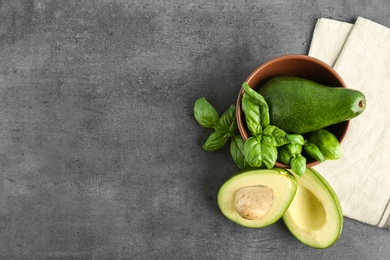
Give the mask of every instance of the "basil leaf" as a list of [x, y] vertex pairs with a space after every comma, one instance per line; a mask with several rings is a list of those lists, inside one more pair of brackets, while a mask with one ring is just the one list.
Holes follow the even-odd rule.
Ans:
[[247, 126], [251, 134], [251, 135], [255, 136], [257, 135], [261, 135], [262, 133], [262, 129], [261, 125], [259, 125], [251, 121], [247, 120], [246, 119]]
[[292, 157], [289, 153], [286, 147], [286, 145], [284, 145], [277, 148], [278, 149], [278, 153], [277, 157], [278, 161], [288, 165], [290, 165], [290, 161]]
[[273, 125], [267, 125], [263, 130], [262, 139], [263, 137], [263, 143], [265, 143], [272, 146], [280, 146], [288, 143], [288, 139], [286, 138], [287, 134], [285, 131]]
[[323, 154], [322, 154], [320, 150], [315, 144], [311, 143], [306, 143], [303, 147], [307, 154], [316, 160], [322, 163], [323, 162], [325, 161], [325, 158]]
[[233, 159], [233, 160], [239, 169], [243, 170], [249, 168], [249, 164], [246, 161], [244, 155], [244, 145], [245, 143], [243, 139], [240, 135], [237, 135], [233, 137], [231, 141], [230, 152]]
[[339, 142], [335, 135], [328, 131], [324, 129], [320, 129], [312, 133], [309, 139], [308, 138], [308, 142], [313, 143], [316, 145], [324, 156], [325, 159], [330, 160], [335, 160], [341, 158], [342, 155]]
[[246, 119], [247, 126], [249, 130], [251, 133], [251, 135], [261, 135], [262, 133], [262, 129], [261, 125], [257, 124], [252, 121], [250, 121]]
[[221, 115], [220, 119], [219, 117], [218, 125], [214, 127], [215, 131], [222, 133], [234, 133], [234, 132], [237, 128], [236, 113], [236, 109], [234, 105], [232, 105]]
[[301, 154], [302, 150], [302, 146], [297, 144], [296, 144], [289, 143], [285, 145], [285, 149], [287, 150], [291, 157], [292, 155], [293, 157], [299, 154]]
[[241, 85], [244, 90], [244, 94], [245, 92], [252, 100], [252, 102], [256, 103], [259, 108], [260, 114], [260, 123], [263, 127], [269, 125], [270, 123], [269, 108], [267, 103], [262, 95], [255, 91], [245, 82]]
[[214, 131], [208, 138], [202, 148], [207, 151], [212, 152], [210, 151], [215, 151], [222, 148], [226, 143], [228, 139], [228, 136], [225, 134]]
[[303, 156], [299, 154], [298, 156], [292, 158], [290, 163], [292, 171], [296, 174], [296, 175], [301, 176], [303, 175], [306, 169], [306, 158]]
[[274, 167], [277, 157], [278, 154], [276, 146], [271, 146], [264, 143], [262, 143], [261, 148], [263, 163], [268, 169], [270, 169]]
[[302, 135], [298, 134], [287, 134], [287, 136], [286, 137], [289, 142], [295, 144], [304, 145], [305, 143], [305, 141]]
[[261, 121], [261, 117], [259, 107], [257, 103], [246, 93], [244, 93], [242, 101], [242, 108], [245, 115], [247, 126], [252, 135], [258, 135], [262, 133]]
[[194, 116], [197, 122], [202, 126], [208, 128], [212, 128], [218, 126], [219, 116], [217, 112], [214, 107], [212, 107], [210, 103], [203, 97], [196, 100], [193, 110], [194, 110]]
[[261, 167], [262, 165], [262, 157], [261, 140], [261, 136], [253, 136], [248, 138], [245, 142], [244, 147], [244, 156], [249, 165], [253, 167]]

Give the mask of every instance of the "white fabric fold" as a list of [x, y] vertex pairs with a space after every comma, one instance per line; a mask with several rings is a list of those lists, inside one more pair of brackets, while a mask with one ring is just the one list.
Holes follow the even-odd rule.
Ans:
[[309, 55], [320, 59], [334, 67], [346, 83], [347, 87], [359, 90], [365, 94], [367, 103], [366, 110], [359, 116], [351, 120], [351, 124], [348, 134], [341, 146], [343, 154], [341, 159], [334, 161], [327, 161], [315, 167], [327, 180], [337, 193], [345, 216], [362, 222], [384, 228], [390, 228], [390, 128], [390, 104], [389, 100], [390, 96], [390, 29], [377, 23], [358, 16], [355, 24], [351, 24], [323, 18], [319, 19], [315, 28], [311, 45]]
[[327, 63], [328, 65], [333, 66], [336, 61], [345, 42], [348, 37], [353, 25], [349, 23], [336, 21], [331, 19], [321, 18], [316, 22], [315, 30], [310, 47], [309, 54], [307, 55], [315, 57]]

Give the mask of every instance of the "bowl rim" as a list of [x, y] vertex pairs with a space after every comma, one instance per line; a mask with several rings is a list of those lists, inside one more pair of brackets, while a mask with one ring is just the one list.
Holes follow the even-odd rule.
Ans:
[[[253, 77], [263, 69], [271, 64], [284, 60], [289, 59], [294, 60], [303, 60], [316, 63], [327, 70], [333, 75], [343, 88], [348, 88], [344, 81], [341, 77], [331, 66], [317, 58], [310, 56], [302, 54], [285, 54], [269, 59], [262, 63], [253, 70], [245, 80], [245, 82], [250, 82]], [[249, 135], [245, 127], [243, 122], [245, 119], [242, 110], [241, 103], [244, 91], [242, 86], [239, 91], [238, 96], [236, 103], [236, 119], [239, 131], [244, 141], [248, 139]], [[346, 136], [349, 131], [350, 125], [350, 120], [346, 120], [348, 121], [344, 121], [345, 125], [345, 130], [339, 139], [340, 144], [343, 142]], [[290, 169], [290, 166], [276, 161], [275, 167]], [[306, 167], [309, 168], [321, 163], [318, 161], [314, 161], [307, 163]]]

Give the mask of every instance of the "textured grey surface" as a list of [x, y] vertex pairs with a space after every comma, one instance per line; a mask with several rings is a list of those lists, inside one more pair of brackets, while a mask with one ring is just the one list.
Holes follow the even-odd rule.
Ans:
[[216, 195], [221, 184], [236, 171], [227, 147], [218, 152], [208, 153], [200, 148], [211, 131], [202, 128], [193, 120], [192, 105], [197, 98], [204, 96], [221, 112], [235, 101], [241, 83], [254, 68], [264, 61], [275, 56], [292, 53], [307, 54], [316, 19], [323, 17], [352, 22], [360, 15], [390, 27], [389, 4], [388, 0], [376, 1], [230, 1], [215, 4], [204, 1], [150, 2], [118, 1], [0, 0], [0, 167], [1, 171], [0, 228], [0, 259], [387, 259], [390, 254], [390, 232], [347, 219], [342, 236], [336, 244], [325, 250], [312, 249], [298, 242], [287, 230], [283, 222], [258, 230], [240, 227], [222, 216], [216, 203]]

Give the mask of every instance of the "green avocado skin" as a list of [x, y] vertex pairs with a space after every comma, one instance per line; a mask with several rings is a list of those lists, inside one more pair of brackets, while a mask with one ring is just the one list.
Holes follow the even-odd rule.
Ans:
[[357, 90], [346, 88], [325, 86], [312, 81], [300, 78], [288, 76], [275, 76], [265, 83], [258, 91], [265, 99], [269, 106], [270, 118], [271, 124], [277, 126], [287, 132], [292, 133], [303, 134], [324, 128], [328, 126], [352, 119], [360, 114], [364, 111], [366, 102], [364, 94]]

